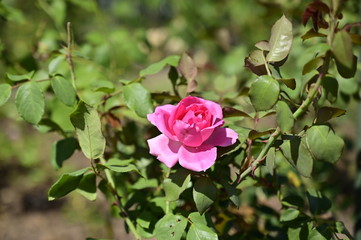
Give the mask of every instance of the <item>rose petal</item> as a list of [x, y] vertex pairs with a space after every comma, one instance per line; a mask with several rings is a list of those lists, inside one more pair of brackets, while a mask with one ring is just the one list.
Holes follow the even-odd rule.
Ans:
[[189, 147], [182, 145], [179, 150], [178, 154], [179, 158], [179, 162], [181, 166], [190, 170], [199, 172], [200, 171], [204, 171], [211, 167], [214, 163], [216, 159], [217, 155], [217, 148], [209, 145], [202, 144], [204, 145], [202, 145], [198, 147]]
[[213, 146], [219, 146], [224, 147], [229, 146], [234, 144], [238, 138], [238, 134], [236, 132], [229, 128], [216, 128], [213, 132], [212, 134], [205, 143], [210, 145]]
[[201, 130], [202, 140], [204, 142], [212, 135], [214, 130], [218, 127], [223, 125], [225, 121], [221, 120], [219, 121], [213, 125], [209, 127], [205, 128]]
[[179, 141], [185, 145], [193, 147], [197, 147], [201, 145], [203, 142], [201, 132], [197, 125], [193, 124], [191, 125], [180, 120], [177, 120], [174, 125], [173, 129]]
[[169, 126], [168, 122], [170, 117], [176, 109], [176, 106], [175, 106], [169, 104], [165, 105], [156, 107], [155, 112], [147, 115], [148, 120], [159, 129], [160, 133], [161, 132], [171, 139], [176, 141], [178, 140], [174, 134], [173, 130], [170, 128], [173, 126]]
[[159, 161], [163, 162], [166, 166], [170, 168], [174, 166], [177, 163], [178, 159], [178, 152], [181, 145], [181, 143], [172, 140], [163, 134], [160, 135], [154, 138], [147, 140], [150, 150], [150, 154], [156, 156]]

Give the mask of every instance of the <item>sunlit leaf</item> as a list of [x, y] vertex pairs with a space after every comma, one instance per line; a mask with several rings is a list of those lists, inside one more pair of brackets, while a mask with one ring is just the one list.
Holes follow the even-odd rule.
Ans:
[[35, 73], [35, 71], [32, 71], [25, 74], [19, 75], [18, 75], [7, 73], [8, 80], [9, 78], [10, 80], [15, 82], [20, 81], [27, 80], [31, 80]]
[[216, 233], [210, 228], [206, 225], [201, 223], [195, 222], [197, 223], [193, 223], [189, 229], [186, 240], [218, 240], [218, 237]]
[[269, 42], [264, 40], [258, 42], [255, 44], [255, 48], [256, 47], [261, 50], [266, 51], [270, 51], [270, 49]]
[[6, 103], [10, 97], [11, 95], [11, 86], [8, 84], [0, 84], [0, 106]]
[[128, 107], [134, 111], [135, 111], [138, 116], [142, 117], [146, 117], [146, 115], [153, 112], [153, 105], [151, 100], [151, 96], [150, 92], [139, 83], [133, 83], [123, 87], [123, 91], [125, 100]]
[[103, 135], [102, 136], [100, 117], [99, 119], [98, 113], [95, 109], [85, 103], [81, 101], [78, 105], [77, 109], [71, 114], [70, 118], [73, 125], [75, 127], [81, 149], [85, 156], [89, 159], [95, 159], [100, 157], [104, 153], [105, 145], [105, 139]]
[[257, 78], [255, 82], [252, 83], [249, 93], [249, 96], [251, 100], [252, 104], [257, 111], [262, 111], [271, 109], [274, 105], [277, 102], [280, 91], [279, 83], [276, 80], [269, 76], [264, 75]]
[[270, 149], [267, 154], [266, 161], [266, 166], [269, 173], [273, 176], [274, 174], [275, 163], [275, 159], [276, 155], [275, 148], [270, 148]]
[[45, 103], [44, 96], [37, 83], [29, 82], [20, 86], [17, 92], [15, 101], [17, 109], [21, 117], [26, 121], [32, 124], [37, 124], [41, 119], [44, 112]]
[[271, 32], [271, 36], [269, 42], [270, 48], [269, 53], [268, 53], [266, 58], [268, 62], [277, 62], [281, 61], [287, 57], [290, 51], [292, 43], [293, 36], [292, 33], [292, 23], [283, 15], [273, 26]]
[[169, 56], [156, 63], [155, 63], [140, 71], [139, 75], [142, 77], [149, 75], [155, 74], [161, 71], [164, 67], [168, 65], [170, 66], [177, 67], [180, 59], [180, 57], [176, 55], [171, 55], [173, 56]]
[[157, 222], [155, 228], [155, 236], [159, 239], [165, 239], [180, 240], [184, 232], [188, 222], [187, 221], [184, 217], [180, 215], [167, 214]]
[[67, 80], [61, 76], [56, 76], [51, 79], [51, 85], [56, 96], [61, 102], [68, 106], [74, 106], [74, 105], [76, 101], [76, 93], [71, 83]]
[[349, 69], [352, 69], [353, 65], [353, 61], [354, 57], [353, 56], [352, 45], [352, 41], [350, 36], [348, 32], [344, 30], [343, 30], [336, 32], [333, 43], [331, 48], [333, 53], [338, 61], [338, 62], [342, 64]]
[[91, 172], [84, 174], [77, 188], [77, 191], [86, 198], [91, 201], [92, 201], [96, 200], [97, 194], [96, 176], [95, 173]]
[[289, 107], [285, 102], [281, 101], [280, 100], [277, 104], [276, 108], [277, 116], [276, 114], [276, 119], [277, 123], [280, 128], [282, 132], [286, 132], [291, 130], [294, 124], [294, 121], [293, 114]]
[[182, 192], [186, 189], [191, 178], [190, 173], [188, 170], [181, 168], [182, 169], [177, 169], [177, 171], [169, 176], [169, 178], [166, 178], [163, 182], [164, 189], [165, 193], [165, 199], [169, 201], [173, 201], [178, 200], [179, 197]]

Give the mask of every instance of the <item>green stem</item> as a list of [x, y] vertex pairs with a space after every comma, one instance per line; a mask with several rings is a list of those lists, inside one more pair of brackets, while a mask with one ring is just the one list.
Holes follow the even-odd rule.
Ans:
[[67, 24], [67, 50], [66, 59], [69, 65], [71, 77], [73, 87], [76, 91], [76, 78], [75, 74], [74, 65], [72, 57], [72, 43], [73, 39], [72, 38], [72, 33], [71, 24], [69, 21]]

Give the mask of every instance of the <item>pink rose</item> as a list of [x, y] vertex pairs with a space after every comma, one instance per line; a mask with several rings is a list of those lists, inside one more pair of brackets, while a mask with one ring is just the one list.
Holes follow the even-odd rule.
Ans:
[[220, 146], [224, 147], [229, 146], [235, 143], [238, 137], [237, 133], [229, 128], [220, 128], [224, 124], [222, 110], [220, 106], [214, 102], [195, 97], [189, 96], [179, 102], [176, 106], [167, 104], [156, 108], [154, 113], [147, 115], [148, 120], [159, 129], [162, 134], [154, 138], [148, 140], [151, 154], [155, 156], [169, 168], [173, 167], [178, 162], [183, 167], [195, 171], [203, 171], [211, 167], [215, 162], [217, 155], [217, 148], [214, 146]]

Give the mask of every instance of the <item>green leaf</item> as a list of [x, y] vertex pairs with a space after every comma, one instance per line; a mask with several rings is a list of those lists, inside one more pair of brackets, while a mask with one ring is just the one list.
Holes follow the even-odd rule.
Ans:
[[270, 51], [270, 49], [269, 42], [264, 40], [258, 42], [255, 44], [255, 48], [256, 47], [259, 49], [263, 51]]
[[318, 124], [326, 122], [331, 119], [344, 115], [346, 111], [345, 110], [333, 107], [323, 107], [318, 110], [316, 118], [316, 124]]
[[239, 194], [240, 196], [240, 190], [235, 187], [223, 179], [221, 179], [221, 183], [224, 188], [225, 189], [228, 196], [232, 203], [238, 208], [240, 207], [240, 199]]
[[122, 160], [118, 160], [116, 161], [109, 161], [102, 166], [104, 166], [110, 170], [116, 172], [123, 173], [133, 171], [135, 171], [140, 174], [139, 170], [138, 169], [134, 164], [130, 164], [124, 165], [122, 162]]
[[306, 131], [306, 141], [307, 145], [311, 152], [313, 156], [316, 160], [325, 161], [335, 163], [341, 156], [344, 145], [343, 139], [338, 136], [334, 133], [332, 129], [325, 125], [320, 125], [318, 126], [314, 126]]
[[274, 132], [274, 129], [270, 129], [265, 131], [260, 132], [255, 130], [251, 130], [249, 133], [248, 137], [250, 140], [254, 140], [258, 138], [260, 138], [266, 135], [268, 135]]
[[64, 196], [76, 189], [79, 185], [84, 173], [89, 169], [85, 168], [77, 171], [75, 172], [63, 174], [57, 182], [52, 185], [48, 192], [48, 198], [50, 201]]
[[273, 26], [271, 32], [271, 36], [269, 41], [270, 49], [268, 54], [266, 58], [268, 62], [277, 62], [281, 61], [287, 57], [290, 51], [292, 43], [293, 36], [292, 33], [292, 23], [283, 15]]
[[272, 176], [274, 175], [275, 161], [276, 153], [275, 148], [271, 147], [267, 154], [266, 161], [266, 166], [268, 171]]
[[326, 212], [330, 209], [332, 204], [330, 200], [323, 194], [319, 191], [310, 189], [310, 190], [307, 191], [307, 196], [309, 203], [310, 209], [313, 214], [322, 214]]
[[71, 83], [67, 80], [61, 76], [56, 76], [52, 78], [51, 83], [52, 88], [57, 98], [63, 103], [68, 106], [74, 106], [74, 105], [76, 101], [76, 93]]
[[309, 73], [314, 70], [316, 70], [323, 65], [324, 60], [323, 60], [322, 56], [318, 57], [317, 57], [313, 59], [312, 59], [304, 65], [302, 72], [302, 75], [305, 75]]
[[251, 116], [244, 112], [239, 110], [232, 107], [224, 107], [222, 108], [223, 114], [223, 116], [224, 118], [229, 117], [243, 117], [252, 118]]
[[296, 82], [294, 78], [289, 78], [291, 79], [278, 79], [281, 81], [289, 88], [293, 90], [296, 88]]
[[187, 240], [218, 240], [218, 237], [216, 233], [210, 228], [206, 225], [201, 223], [196, 222], [191, 225], [187, 234]]
[[59, 55], [61, 56], [58, 56], [51, 60], [48, 66], [48, 70], [49, 74], [54, 74], [59, 65], [66, 60], [64, 55]]
[[328, 229], [324, 226], [320, 227], [316, 227], [311, 230], [308, 237], [308, 240], [331, 240], [332, 238], [332, 234], [329, 229]]
[[310, 177], [312, 172], [313, 166], [313, 159], [311, 154], [305, 142], [305, 140], [295, 136], [285, 136], [284, 138], [286, 139], [282, 145], [281, 144], [281, 149], [283, 154], [293, 167], [294, 167], [298, 170], [300, 174], [306, 177]]
[[78, 147], [78, 143], [76, 139], [71, 137], [67, 138], [54, 142], [52, 147], [52, 151], [51, 162], [54, 168], [58, 169], [62, 167], [64, 161], [70, 158]]
[[290, 109], [286, 103], [282, 101], [280, 101], [277, 103], [276, 112], [277, 112], [276, 119], [277, 123], [280, 128], [282, 132], [287, 132], [291, 130], [293, 128], [294, 124], [294, 120], [292, 111]]
[[257, 111], [263, 111], [271, 109], [278, 99], [280, 91], [279, 83], [276, 80], [269, 76], [264, 75], [257, 78], [255, 82], [253, 82], [250, 88], [249, 94], [251, 101], [252, 104], [256, 110]]
[[348, 68], [341, 63], [336, 59], [335, 59], [337, 70], [340, 75], [345, 78], [352, 78], [354, 77], [357, 70], [357, 57], [354, 55], [353, 54], [352, 69]]
[[345, 226], [343, 222], [339, 221], [335, 222], [335, 228], [337, 233], [345, 234], [348, 238], [352, 239], [353, 238], [352, 236]]
[[180, 59], [180, 57], [176, 55], [171, 55], [173, 56], [169, 56], [156, 63], [152, 64], [146, 68], [140, 71], [140, 76], [143, 77], [147, 75], [150, 75], [155, 74], [161, 71], [165, 66], [169, 65], [175, 67], [177, 67]]
[[250, 70], [252, 72], [259, 76], [268, 74], [265, 66], [266, 63], [265, 58], [263, 54], [263, 51], [259, 50], [255, 50], [251, 52], [248, 57], [245, 58], [244, 62], [244, 66]]
[[193, 188], [193, 198], [195, 202], [197, 208], [201, 215], [202, 214], [203, 214], [210, 205], [216, 200], [217, 196], [217, 189], [216, 187], [210, 179], [206, 177], [201, 177], [196, 180], [196, 181]]
[[100, 157], [104, 153], [105, 147], [105, 139], [102, 134], [101, 129], [101, 123], [99, 118], [98, 113], [95, 109], [81, 101], [80, 101], [76, 110], [71, 114], [70, 118], [73, 125], [75, 127], [81, 149], [85, 156], [89, 159], [95, 159]]
[[178, 199], [180, 195], [187, 187], [190, 181], [191, 177], [190, 173], [187, 169], [179, 168], [181, 169], [177, 169], [177, 171], [164, 180], [163, 185], [165, 193], [165, 199], [168, 201], [173, 201], [178, 200]]
[[327, 35], [325, 34], [323, 34], [319, 32], [316, 32], [313, 28], [311, 29], [303, 35], [301, 37], [303, 41], [304, 41], [310, 38], [317, 37], [327, 37]]
[[349, 34], [346, 30], [341, 30], [336, 33], [334, 39], [331, 49], [336, 58], [338, 62], [342, 64], [349, 69], [352, 69], [353, 65], [353, 59], [352, 42], [351, 38]]
[[188, 54], [184, 53], [181, 58], [179, 62], [178, 70], [187, 81], [187, 93], [189, 93], [193, 92], [196, 88], [197, 87], [197, 83], [195, 79], [198, 73], [198, 69], [193, 60]]
[[147, 115], [148, 114], [153, 112], [153, 105], [151, 100], [151, 96], [150, 92], [139, 83], [134, 83], [124, 86], [123, 90], [125, 101], [128, 107], [134, 111], [135, 111], [138, 116], [142, 117], [146, 117]]
[[7, 102], [11, 95], [11, 86], [8, 84], [0, 84], [0, 106], [4, 105]]
[[155, 235], [159, 240], [163, 239], [165, 240], [169, 239], [176, 240], [180, 240], [186, 227], [188, 222], [187, 221], [184, 217], [180, 215], [167, 214], [157, 222], [155, 228]]
[[300, 214], [299, 210], [293, 208], [289, 208], [283, 211], [282, 212], [280, 217], [280, 221], [283, 222], [291, 221], [296, 219], [299, 215]]
[[295, 228], [288, 228], [287, 235], [289, 240], [308, 240], [308, 233], [309, 235], [308, 229], [308, 225], [304, 223], [302, 225]]
[[193, 212], [189, 214], [188, 219], [193, 223], [198, 223], [202, 224], [207, 225], [207, 221], [205, 217], [205, 215], [202, 215], [198, 212]]
[[89, 173], [84, 174], [77, 188], [77, 191], [86, 198], [92, 201], [96, 200], [97, 195], [96, 176], [93, 172], [89, 172]]
[[229, 76], [220, 75], [216, 77], [214, 81], [215, 90], [218, 92], [223, 92], [221, 93], [229, 92], [230, 89], [235, 89], [236, 87], [237, 82], [237, 78], [235, 75]]
[[94, 88], [93, 91], [98, 92], [111, 93], [113, 93], [115, 90], [114, 84], [112, 82], [104, 80], [100, 80], [102, 81], [98, 81], [94, 84]]
[[10, 80], [15, 82], [20, 81], [27, 80], [31, 80], [35, 73], [35, 71], [31, 71], [31, 72], [24, 74], [20, 75], [16, 75], [8, 73], [7, 74], [8, 79], [10, 79]]
[[158, 183], [157, 179], [150, 179], [140, 178], [136, 183], [131, 186], [133, 189], [137, 189], [137, 190], [141, 189], [150, 188], [154, 188], [158, 187]]
[[32, 124], [37, 124], [41, 119], [44, 113], [44, 109], [45, 105], [44, 96], [37, 83], [29, 82], [20, 86], [17, 92], [15, 101], [17, 109], [21, 117], [26, 121]]
[[339, 85], [337, 80], [334, 78], [328, 76], [324, 78], [322, 84], [325, 91], [326, 99], [332, 103], [333, 103], [337, 100], [338, 92]]

